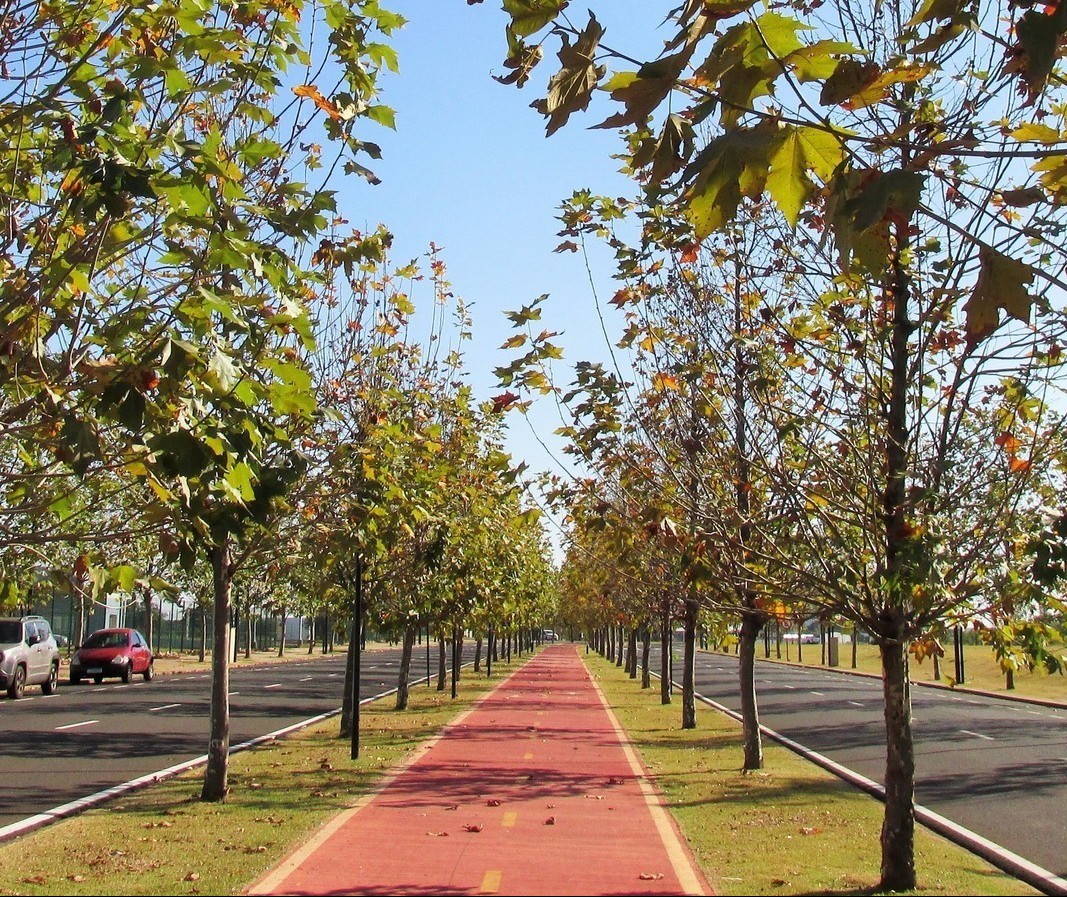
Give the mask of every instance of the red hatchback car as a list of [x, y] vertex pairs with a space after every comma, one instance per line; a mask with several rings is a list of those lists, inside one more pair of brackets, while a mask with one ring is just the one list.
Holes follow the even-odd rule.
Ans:
[[150, 681], [154, 676], [152, 654], [143, 636], [137, 630], [125, 628], [99, 630], [91, 634], [79, 648], [71, 659], [69, 677], [71, 684], [77, 684], [84, 678], [90, 678], [99, 683], [106, 677], [118, 677], [128, 683], [137, 674], [143, 675], [145, 681]]

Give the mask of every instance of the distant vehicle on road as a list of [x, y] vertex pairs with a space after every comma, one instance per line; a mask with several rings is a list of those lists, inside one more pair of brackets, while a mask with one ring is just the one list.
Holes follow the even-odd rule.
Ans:
[[136, 674], [141, 674], [146, 682], [154, 677], [153, 657], [146, 641], [139, 631], [125, 628], [99, 630], [91, 634], [78, 649], [71, 659], [69, 677], [71, 684], [79, 684], [83, 678], [90, 678], [99, 684], [105, 678], [117, 677], [128, 684]]
[[554, 630], [548, 629], [542, 630], [542, 640], [548, 642], [552, 642], [558, 640], [558, 635]]
[[26, 685], [40, 684], [44, 695], [50, 695], [55, 692], [58, 680], [60, 657], [56, 642], [47, 620], [36, 615], [17, 618], [0, 618], [0, 688], [6, 689], [8, 696], [13, 699], [21, 698]]

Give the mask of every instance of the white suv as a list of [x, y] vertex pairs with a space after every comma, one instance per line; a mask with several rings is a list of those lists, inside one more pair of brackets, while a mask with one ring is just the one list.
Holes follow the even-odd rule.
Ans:
[[22, 697], [26, 684], [40, 684], [44, 695], [55, 694], [58, 682], [60, 657], [57, 645], [47, 620], [36, 615], [19, 618], [0, 618], [0, 689], [6, 689], [8, 696], [13, 699]]

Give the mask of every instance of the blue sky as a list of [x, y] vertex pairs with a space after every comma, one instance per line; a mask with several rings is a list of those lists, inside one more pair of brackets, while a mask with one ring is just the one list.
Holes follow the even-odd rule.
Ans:
[[[363, 135], [381, 145], [384, 158], [372, 165], [382, 184], [345, 187], [341, 209], [353, 226], [367, 229], [382, 221], [395, 235], [393, 257], [398, 263], [423, 254], [431, 241], [440, 246], [455, 293], [470, 303], [475, 338], [466, 355], [472, 382], [482, 398], [498, 393], [491, 370], [511, 359], [497, 348], [514, 332], [503, 314], [548, 292], [543, 324], [559, 332], [566, 355], [564, 377], [577, 359], [605, 357], [607, 351], [583, 258], [579, 254], [553, 252], [560, 241], [555, 213], [561, 201], [580, 187], [614, 196], [632, 191], [611, 155], [621, 148], [616, 132], [589, 129], [610, 112], [605, 104], [546, 139], [542, 117], [529, 106], [554, 68], [557, 41], [553, 40], [536, 78], [522, 90], [499, 84], [490, 76], [503, 73], [505, 15], [496, 0], [469, 7], [465, 0], [384, 0], [383, 5], [410, 20], [391, 42], [399, 54], [400, 73], [384, 80], [382, 101], [396, 110], [397, 131], [371, 130]], [[607, 27], [606, 41], [624, 47], [658, 48], [660, 39], [652, 33], [670, 5], [643, 0], [612, 0], [599, 4], [598, 17]], [[537, 470], [554, 466], [518, 416], [511, 423], [507, 449]], [[616, 292], [606, 252], [596, 262], [596, 284], [603, 302]], [[544, 400], [529, 419], [544, 436], [561, 422]], [[584, 25], [587, 14], [585, 5], [573, 8], [575, 21]]]

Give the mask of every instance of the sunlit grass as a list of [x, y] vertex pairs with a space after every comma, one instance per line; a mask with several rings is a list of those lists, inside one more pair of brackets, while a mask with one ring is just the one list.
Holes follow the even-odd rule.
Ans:
[[[698, 707], [698, 729], [682, 730], [680, 698], [670, 705], [660, 704], [658, 684], [645, 691], [620, 668], [594, 654], [585, 658], [621, 722], [654, 776], [705, 874], [718, 893], [744, 895], [869, 894], [879, 880], [881, 803], [778, 745], [765, 742], [765, 768], [757, 773], [743, 774], [740, 725], [711, 709]], [[995, 895], [1039, 893], [921, 826], [917, 836], [918, 894]]]
[[[1067, 702], [1067, 676], [1048, 673], [1043, 667], [1031, 671], [1024, 668], [1015, 672], [1015, 690], [1007, 689], [1006, 676], [999, 666], [990, 648], [983, 645], [964, 645], [964, 666], [965, 680], [962, 687], [1011, 696]], [[947, 644], [945, 657], [940, 660], [940, 680], [936, 680], [933, 661], [929, 657], [918, 663], [913, 657], [910, 664], [911, 679], [916, 682], [936, 682], [949, 686], [955, 673], [951, 644]], [[822, 653], [820, 644], [806, 644], [802, 646], [799, 660], [797, 643], [782, 642], [780, 660], [811, 666], [821, 666]], [[874, 675], [881, 675], [880, 657], [876, 646], [860, 642], [857, 646], [856, 670]], [[839, 646], [839, 669], [852, 670], [852, 644], [844, 643]], [[769, 659], [763, 641], [757, 645], [756, 659], [778, 661], [777, 644], [771, 639]]]

